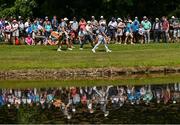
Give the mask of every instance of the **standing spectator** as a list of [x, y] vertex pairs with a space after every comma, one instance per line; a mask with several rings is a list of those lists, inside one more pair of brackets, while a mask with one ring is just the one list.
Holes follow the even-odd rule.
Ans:
[[166, 17], [163, 17], [162, 20], [163, 20], [162, 25], [162, 36], [163, 42], [166, 42], [167, 43], [169, 39], [169, 23]]
[[172, 18], [172, 22], [173, 32], [173, 40], [174, 42], [177, 41], [178, 37], [178, 32], [179, 24], [177, 19], [173, 16]]
[[[46, 15], [45, 20], [43, 24], [43, 26], [44, 28], [46, 24], [47, 25], [49, 21], [48, 17]], [[40, 22], [37, 18], [37, 23], [39, 26]]]
[[111, 41], [115, 40], [115, 36], [117, 28], [117, 23], [114, 17], [113, 17], [109, 23], [108, 25], [110, 38], [111, 38]]
[[135, 44], [133, 42], [133, 38], [132, 25], [132, 20], [129, 19], [126, 25], [125, 34], [126, 38], [125, 39], [125, 44], [126, 46], [127, 42], [129, 38], [131, 44]]
[[11, 38], [11, 31], [12, 27], [10, 22], [6, 20], [5, 21], [5, 25], [4, 29], [5, 33], [5, 42], [9, 42]]
[[86, 26], [86, 22], [84, 18], [82, 18], [79, 23], [79, 28], [81, 29], [82, 28], [85, 32]]
[[139, 30], [138, 35], [139, 33], [139, 39], [141, 44], [145, 43], [144, 42], [144, 29], [142, 25], [140, 24]]
[[18, 43], [17, 43], [19, 36], [19, 27], [18, 22], [14, 19], [12, 22], [12, 37], [14, 38], [13, 42], [15, 39], [16, 44], [20, 44]]
[[145, 39], [145, 43], [150, 43], [150, 35], [151, 25], [152, 27], [151, 23], [145, 15], [143, 18], [143, 21], [141, 23], [145, 31], [144, 32]]
[[62, 20], [61, 18], [61, 23], [59, 25], [60, 28], [66, 28], [67, 26], [67, 24], [65, 20], [64, 19], [67, 19], [65, 18], [63, 19]]
[[123, 41], [123, 37], [124, 29], [126, 26], [122, 19], [120, 18], [118, 18], [117, 21], [118, 21], [117, 32], [117, 41], [120, 45]]
[[44, 28], [45, 30], [45, 34], [46, 40], [49, 40], [50, 34], [51, 36], [52, 28], [50, 21], [48, 21], [47, 24], [46, 23]]
[[159, 18], [156, 18], [154, 23], [153, 26], [154, 40], [154, 42], [160, 42], [160, 38], [161, 32], [162, 23], [160, 22]]
[[80, 30], [78, 34], [78, 36], [80, 44], [80, 50], [83, 50], [83, 45], [85, 44], [86, 40], [85, 38], [86, 34], [86, 32], [82, 29], [84, 28], [80, 28]]
[[98, 21], [94, 18], [96, 17], [92, 16], [91, 25], [92, 25], [93, 33], [95, 34], [98, 28]]
[[100, 26], [102, 22], [105, 22], [105, 26], [106, 24], [106, 19], [105, 21], [104, 16], [101, 16], [100, 19], [99, 24]]
[[133, 41], [134, 43], [138, 43], [138, 41], [139, 33], [138, 35], [139, 29], [139, 24], [138, 17], [135, 17], [135, 19], [132, 24], [133, 37]]
[[71, 27], [71, 28], [73, 31], [75, 35], [75, 39], [77, 39], [78, 33], [78, 29], [79, 25], [77, 21], [76, 22], [76, 17], [74, 17], [73, 20]]
[[52, 23], [52, 27], [53, 31], [57, 31], [58, 25], [58, 21], [56, 16], [54, 16], [51, 23]]
[[33, 21], [35, 22], [31, 25], [32, 27], [32, 37], [34, 41], [35, 39], [36, 34], [37, 36], [38, 30], [38, 25], [36, 20]]
[[26, 31], [28, 27], [29, 27], [31, 23], [30, 19], [27, 19], [27, 20], [24, 25], [25, 31]]

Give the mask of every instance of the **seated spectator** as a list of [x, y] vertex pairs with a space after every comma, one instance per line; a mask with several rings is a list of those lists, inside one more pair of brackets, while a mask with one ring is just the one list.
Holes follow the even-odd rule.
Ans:
[[28, 45], [34, 45], [34, 41], [31, 36], [29, 33], [25, 40], [25, 43]]

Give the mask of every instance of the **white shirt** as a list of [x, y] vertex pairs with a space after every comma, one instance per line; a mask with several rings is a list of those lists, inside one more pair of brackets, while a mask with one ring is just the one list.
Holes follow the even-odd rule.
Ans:
[[115, 20], [114, 22], [110, 21], [108, 25], [110, 28], [110, 29], [114, 29], [117, 28], [117, 22]]

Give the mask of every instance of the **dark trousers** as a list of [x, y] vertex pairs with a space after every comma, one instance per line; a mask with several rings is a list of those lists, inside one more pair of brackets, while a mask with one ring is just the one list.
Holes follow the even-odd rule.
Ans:
[[138, 43], [139, 39], [139, 35], [138, 30], [137, 32], [133, 32], [133, 42], [136, 43], [134, 42]]
[[160, 30], [154, 30], [154, 42], [160, 42], [160, 36], [161, 34]]

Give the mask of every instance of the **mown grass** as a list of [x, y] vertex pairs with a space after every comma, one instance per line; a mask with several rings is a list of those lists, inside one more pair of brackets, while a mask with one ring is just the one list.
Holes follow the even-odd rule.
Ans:
[[180, 51], [180, 43], [172, 44], [166, 44], [160, 43], [162, 44], [157, 44], [135, 45], [109, 45], [110, 49], [112, 49], [113, 53], [105, 53], [103, 46], [99, 47], [99, 48], [95, 54], [91, 52], [91, 48], [90, 45], [86, 45], [84, 50], [80, 51], [78, 46], [72, 51], [66, 51], [58, 52], [56, 51], [57, 47], [55, 46], [20, 46], [4, 45], [0, 45], [0, 71], [4, 70], [35, 69], [55, 69], [78, 68], [91, 68], [114, 67], [125, 67], [148, 66], [179, 66], [180, 62], [180, 57], [179, 59]]

